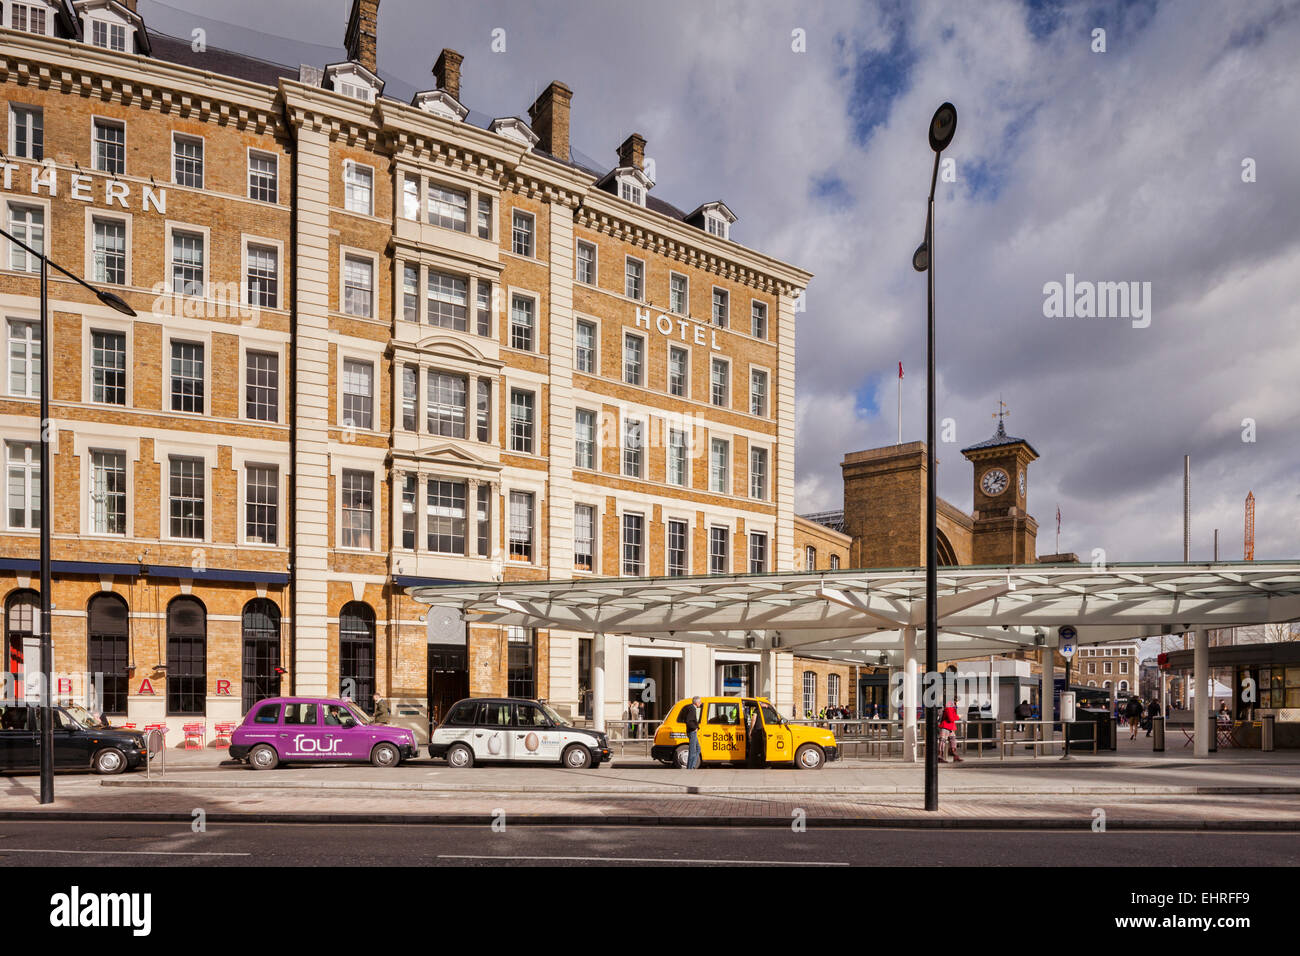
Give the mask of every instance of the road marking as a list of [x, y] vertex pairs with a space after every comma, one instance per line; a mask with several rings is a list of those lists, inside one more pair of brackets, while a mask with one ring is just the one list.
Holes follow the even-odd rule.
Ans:
[[562, 861], [595, 862], [681, 863], [721, 865], [825, 866], [850, 866], [848, 862], [812, 861], [736, 860], [716, 859], [662, 858], [579, 856], [466, 855], [450, 854], [441, 854], [438, 859], [488, 860], [509, 861]]
[[252, 853], [242, 852], [211, 852], [189, 851], [128, 851], [112, 849], [100, 850], [31, 849], [0, 847], [0, 855], [12, 853], [91, 855], [160, 855], [234, 857], [250, 857]]

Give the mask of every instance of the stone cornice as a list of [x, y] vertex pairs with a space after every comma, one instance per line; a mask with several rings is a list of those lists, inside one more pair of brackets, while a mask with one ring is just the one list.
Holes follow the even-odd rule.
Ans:
[[225, 125], [252, 132], [283, 135], [285, 131], [275, 89], [142, 56], [104, 51], [79, 41], [45, 38], [3, 29], [4, 44], [0, 49], [0, 81], [82, 96], [101, 102], [110, 101], [153, 111]]

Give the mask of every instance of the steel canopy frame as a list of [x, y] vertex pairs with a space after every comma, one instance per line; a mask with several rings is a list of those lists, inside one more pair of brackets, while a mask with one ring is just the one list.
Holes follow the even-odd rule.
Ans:
[[[922, 628], [925, 620], [925, 569], [843, 569], [837, 571], [643, 578], [602, 578], [417, 586], [406, 589], [415, 602], [458, 610], [467, 622], [649, 637], [726, 647], [786, 649], [881, 666], [901, 664], [904, 627]], [[942, 661], [995, 654], [1041, 645], [1040, 633], [1066, 623], [1078, 628], [1078, 644], [1094, 644], [1206, 627], [1215, 628], [1300, 620], [1300, 561], [1256, 562], [1194, 564], [1115, 564], [1104, 567], [1027, 565], [944, 568], [938, 576], [939, 654]]]

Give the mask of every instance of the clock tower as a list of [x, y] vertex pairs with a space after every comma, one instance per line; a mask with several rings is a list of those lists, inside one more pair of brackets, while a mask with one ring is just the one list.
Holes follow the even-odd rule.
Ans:
[[1027, 471], [1029, 464], [1038, 458], [1038, 454], [1026, 440], [1007, 435], [1003, 418], [1009, 413], [999, 401], [998, 424], [993, 437], [961, 450], [962, 454], [971, 461], [974, 469], [972, 548], [972, 562], [978, 565], [1035, 563], [1037, 522], [1027, 511]]

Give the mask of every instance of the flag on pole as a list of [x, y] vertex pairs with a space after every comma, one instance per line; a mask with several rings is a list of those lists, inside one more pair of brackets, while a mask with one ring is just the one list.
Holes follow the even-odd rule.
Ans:
[[1061, 514], [1060, 509], [1058, 504], [1056, 511], [1057, 533], [1059, 534], [1061, 526]]
[[904, 376], [903, 364], [899, 360], [898, 367], [898, 378], [901, 380]]

